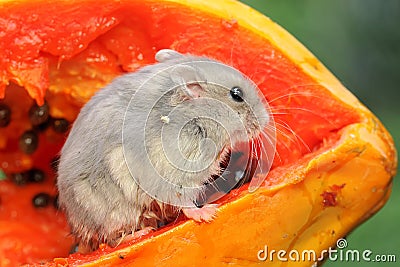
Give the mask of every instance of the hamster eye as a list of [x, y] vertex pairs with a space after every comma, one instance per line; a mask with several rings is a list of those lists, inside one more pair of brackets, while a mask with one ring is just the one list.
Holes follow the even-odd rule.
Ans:
[[245, 101], [243, 99], [243, 92], [241, 88], [236, 86], [231, 88], [230, 93], [231, 97], [237, 102], [241, 102]]

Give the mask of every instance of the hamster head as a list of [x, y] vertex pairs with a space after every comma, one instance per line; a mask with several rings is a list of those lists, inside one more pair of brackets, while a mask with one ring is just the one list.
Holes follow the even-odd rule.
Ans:
[[215, 135], [220, 135], [224, 132], [229, 136], [230, 142], [229, 146], [233, 146], [238, 142], [246, 142], [255, 138], [259, 135], [272, 119], [266, 101], [254, 83], [242, 73], [234, 68], [217, 61], [203, 57], [197, 57], [189, 55], [184, 55], [172, 50], [160, 50], [156, 55], [156, 59], [161, 62], [176, 62], [175, 67], [171, 69], [170, 76], [174, 83], [181, 86], [173, 97], [175, 103], [189, 106], [197, 110], [201, 109], [203, 111], [198, 113], [197, 121], [208, 120], [208, 124], [204, 121], [202, 125], [206, 125], [210, 124], [209, 134], [215, 131]]

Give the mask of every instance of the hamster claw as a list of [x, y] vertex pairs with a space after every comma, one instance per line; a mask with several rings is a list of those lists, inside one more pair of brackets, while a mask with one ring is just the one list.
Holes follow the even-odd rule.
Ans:
[[192, 219], [197, 222], [201, 222], [203, 221], [207, 222], [211, 222], [216, 216], [218, 205], [216, 204], [207, 204], [200, 208], [183, 208], [182, 210], [184, 214], [187, 218]]
[[76, 247], [75, 252], [82, 254], [86, 254], [92, 252], [90, 251], [94, 251], [93, 250], [89, 245], [81, 243], [80, 242], [77, 246], [77, 249]]
[[131, 233], [132, 234], [128, 234], [122, 237], [121, 238], [117, 245], [117, 246], [122, 243], [131, 242], [129, 241], [135, 240], [142, 237], [143, 236], [148, 234], [153, 231], [154, 231], [154, 228], [152, 227], [146, 227], [142, 229]]

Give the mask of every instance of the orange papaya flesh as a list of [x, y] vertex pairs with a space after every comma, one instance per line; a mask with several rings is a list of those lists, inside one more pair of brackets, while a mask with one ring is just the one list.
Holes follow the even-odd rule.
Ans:
[[65, 136], [54, 132], [50, 127], [40, 134], [40, 146], [32, 155], [26, 155], [18, 149], [18, 137], [31, 126], [26, 114], [35, 99], [38, 104], [49, 103], [51, 117], [73, 121], [82, 105], [99, 89], [116, 76], [154, 62], [154, 54], [159, 49], [169, 47], [182, 52], [209, 56], [234, 66], [246, 74], [257, 84], [269, 102], [277, 125], [277, 151], [272, 169], [262, 187], [250, 195], [245, 186], [232, 192], [219, 201], [221, 205], [217, 219], [209, 224], [198, 224], [182, 219], [134, 242], [115, 248], [103, 247], [89, 255], [73, 254], [67, 258], [57, 258], [50, 264], [97, 266], [134, 263], [140, 266], [186, 266], [198, 260], [214, 267], [228, 262], [240, 266], [257, 265], [257, 251], [267, 244], [275, 249], [312, 248], [318, 251], [326, 248], [380, 208], [389, 196], [390, 182], [397, 164], [391, 137], [375, 117], [347, 92], [321, 64], [292, 37], [268, 19], [237, 2], [219, 1], [208, 3], [192, 0], [180, 4], [173, 1], [133, 1], [82, 1], [56, 1], [50, 5], [44, 2], [2, 2], [0, 10], [1, 25], [7, 25], [5, 37], [0, 37], [0, 49], [7, 52], [0, 65], [0, 94], [12, 111], [12, 120], [6, 128], [0, 128], [0, 152], [1, 168], [8, 174], [26, 170], [35, 167], [44, 170], [49, 178], [44, 183], [17, 187], [8, 180], [1, 181], [0, 228], [0, 243], [1, 265], [10, 266], [19, 262], [32, 262], [55, 257], [66, 257], [72, 241], [63, 215], [50, 206], [39, 210], [33, 207], [31, 201], [33, 194], [45, 191], [55, 196], [54, 173], [49, 164], [61, 147]]

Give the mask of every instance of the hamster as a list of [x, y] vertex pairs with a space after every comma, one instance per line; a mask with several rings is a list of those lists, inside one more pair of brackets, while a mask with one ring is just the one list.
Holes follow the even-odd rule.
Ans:
[[267, 104], [251, 81], [236, 69], [209, 58], [181, 54], [172, 50], [164, 49], [156, 53], [155, 58], [158, 62], [144, 67], [135, 72], [122, 75], [97, 92], [81, 110], [60, 153], [57, 182], [60, 206], [65, 212], [73, 234], [82, 245], [94, 249], [102, 242], [115, 246], [127, 235], [133, 235], [140, 230], [157, 227], [159, 223], [171, 221], [182, 211], [187, 217], [200, 222], [212, 221], [218, 208], [214, 204], [198, 205], [197, 200], [204, 196], [205, 186], [217, 176], [221, 175], [221, 163], [228, 160], [230, 151], [239, 143], [247, 142], [258, 137], [271, 119]]

